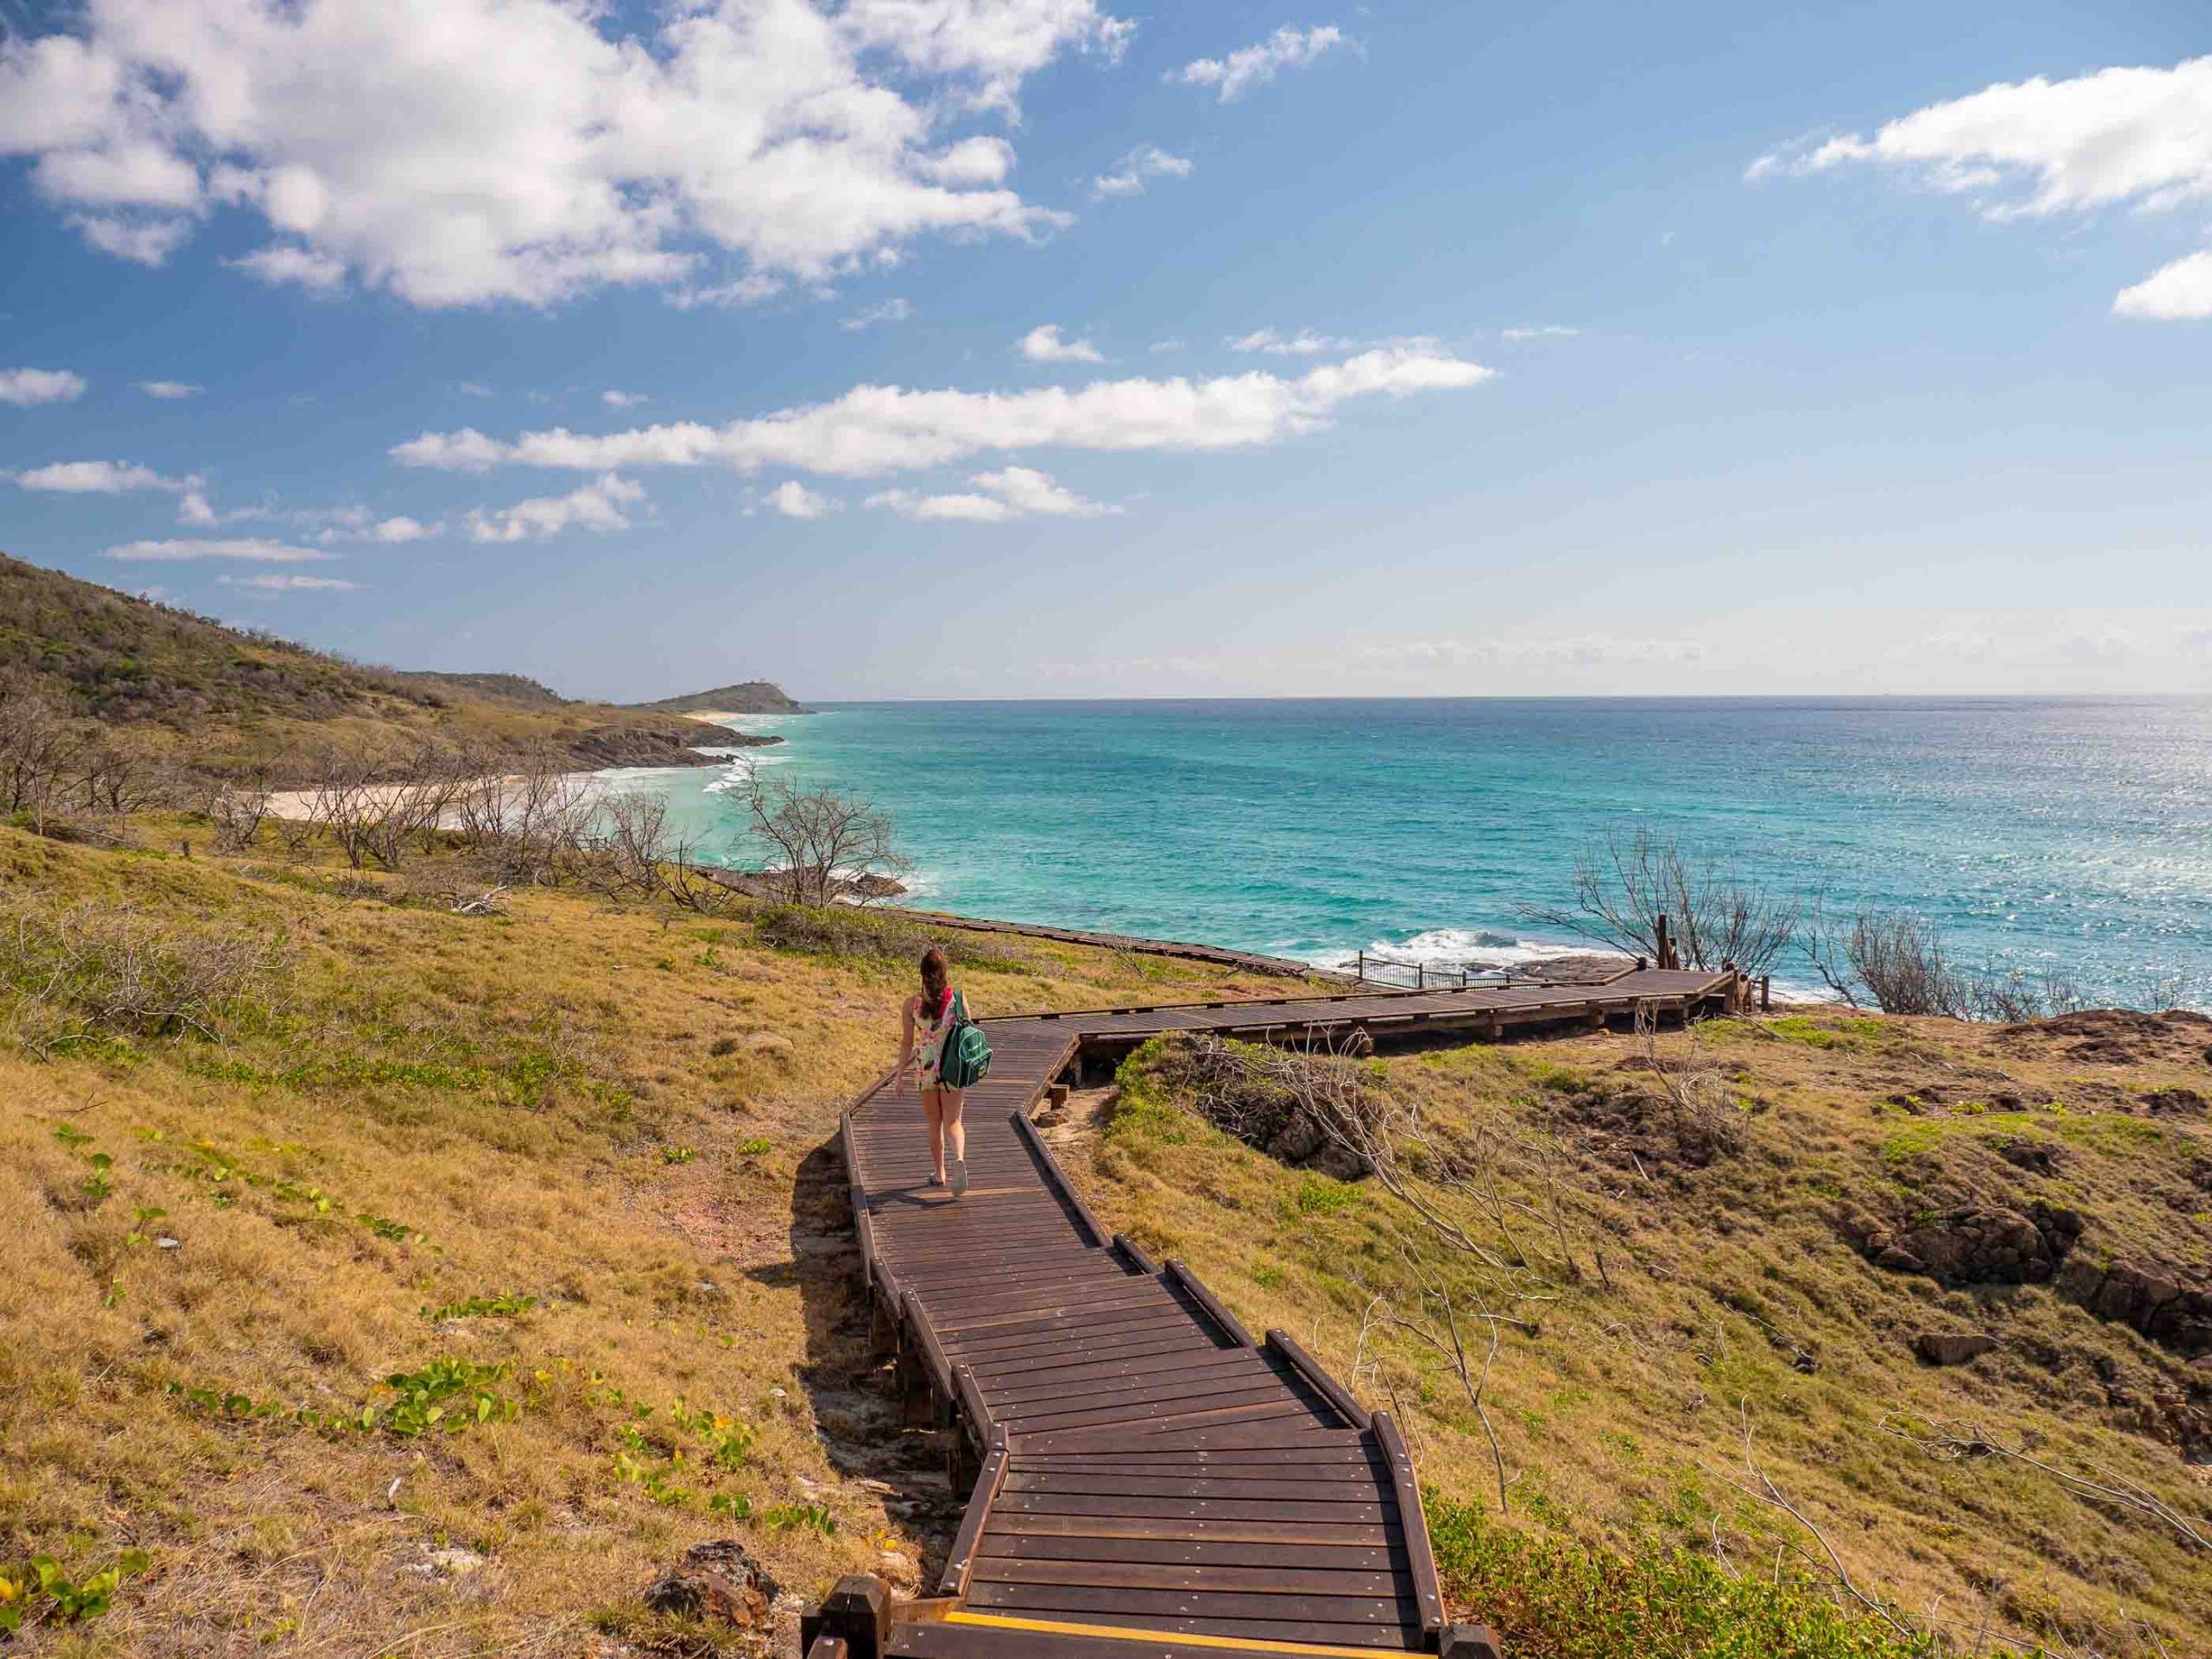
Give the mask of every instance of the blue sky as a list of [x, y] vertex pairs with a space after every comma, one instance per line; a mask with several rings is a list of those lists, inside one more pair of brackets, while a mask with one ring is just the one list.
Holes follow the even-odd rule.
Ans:
[[804, 696], [2212, 690], [2212, 32], [2196, 7], [1855, 3], [1810, 19], [1768, 5], [1114, 6], [1089, 0], [766, 0], [592, 10], [536, 0], [99, 0], [88, 8], [0, 0], [0, 550], [378, 662], [533, 673], [569, 694], [642, 697], [764, 675]]

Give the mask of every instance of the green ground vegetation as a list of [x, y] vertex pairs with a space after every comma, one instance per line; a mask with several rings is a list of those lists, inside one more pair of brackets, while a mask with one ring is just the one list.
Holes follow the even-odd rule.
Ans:
[[[322, 842], [291, 858], [270, 839], [215, 857], [204, 825], [143, 818], [114, 846], [70, 845], [0, 827], [0, 1610], [25, 1651], [77, 1655], [693, 1653], [772, 1640], [646, 1614], [639, 1593], [692, 1542], [736, 1536], [793, 1595], [817, 1595], [843, 1570], [879, 1570], [911, 1592], [940, 1535], [915, 1528], [892, 1487], [859, 1473], [850, 1453], [868, 1393], [856, 1372], [850, 1244], [830, 1148], [839, 1104], [892, 1059], [912, 973], [905, 923], [863, 921], [825, 933], [735, 900], [722, 917], [553, 888], [516, 889], [493, 915], [452, 914], [438, 890], [479, 884], [433, 851], [391, 878], [353, 871]], [[1132, 1001], [1167, 978], [1179, 995], [1255, 994], [1281, 983], [1037, 940], [950, 938], [977, 1011]]]
[[[1226, 1084], [1166, 1039], [1127, 1062], [1114, 1090], [1074, 1103], [1052, 1131], [1093, 1207], [1157, 1255], [1192, 1261], [1251, 1330], [1283, 1327], [1403, 1424], [1427, 1488], [1439, 1559], [1458, 1611], [1500, 1624], [1516, 1659], [1594, 1659], [1619, 1654], [1821, 1656], [2020, 1651], [2130, 1656], [2202, 1654], [2212, 1618], [2212, 1377], [2178, 1352], [2092, 1314], [2048, 1284], [1955, 1284], [1874, 1265], [1859, 1238], [1867, 1218], [1905, 1230], [1974, 1206], [2075, 1212], [2086, 1260], [2156, 1260], [2201, 1284], [2212, 1270], [2212, 1160], [2205, 1021], [2140, 1022], [2125, 1045], [2075, 1026], [2013, 1028], [1802, 1010], [1656, 1034], [1592, 1033], [1358, 1061], [1316, 1059], [1313, 1097], [1395, 1126], [1397, 1185], [1298, 1168], [1217, 1126], [1266, 1121], [1269, 1089]], [[1936, 1369], [1915, 1353], [1919, 1332], [1992, 1334], [2000, 1346], [1966, 1365]]]

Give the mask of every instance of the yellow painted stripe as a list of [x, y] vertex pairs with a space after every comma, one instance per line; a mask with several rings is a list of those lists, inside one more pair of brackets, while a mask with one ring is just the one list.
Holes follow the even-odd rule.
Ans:
[[1370, 1647], [1350, 1647], [1052, 1621], [954, 1611], [945, 1614], [944, 1623], [1112, 1640], [1145, 1642], [1173, 1645], [1297, 1655], [1336, 1656], [1339, 1659], [1374, 1659], [1392, 1650]]

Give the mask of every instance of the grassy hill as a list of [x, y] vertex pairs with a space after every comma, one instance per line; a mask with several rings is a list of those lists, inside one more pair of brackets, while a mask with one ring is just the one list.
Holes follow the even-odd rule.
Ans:
[[[791, 1591], [816, 1596], [842, 1570], [880, 1570], [912, 1591], [955, 1518], [935, 1447], [864, 1382], [849, 1228], [830, 1147], [838, 1104], [893, 1055], [912, 942], [855, 919], [838, 955], [779, 947], [773, 912], [712, 920], [557, 890], [515, 893], [504, 916], [455, 916], [441, 887], [477, 879], [431, 858], [386, 880], [261, 849], [220, 861], [60, 844], [0, 827], [0, 1575], [21, 1586], [39, 1554], [77, 1586], [121, 1564], [112, 1611], [71, 1627], [71, 1654], [495, 1654], [715, 1650], [696, 1625], [648, 1614], [640, 1594], [693, 1541], [734, 1535]], [[1039, 941], [947, 939], [978, 1007], [1008, 1008], [1278, 989], [1281, 982]], [[116, 1011], [104, 969], [137, 953], [166, 987], [200, 986], [208, 1037]], [[169, 821], [146, 832], [171, 849], [189, 826]]]
[[[1695, 1036], [1599, 1034], [1387, 1058], [1338, 1081], [1394, 1127], [1402, 1196], [1376, 1175], [1350, 1182], [1287, 1163], [1215, 1126], [1267, 1122], [1273, 1091], [1235, 1056], [1154, 1046], [1054, 1129], [1094, 1208], [1156, 1254], [1193, 1260], [1250, 1328], [1286, 1327], [1373, 1402], [1399, 1410], [1427, 1482], [1447, 1591], [1504, 1626], [1514, 1659], [1609, 1659], [1632, 1653], [1919, 1651], [1890, 1621], [1942, 1651], [2177, 1656], [2212, 1648], [2212, 1294], [2192, 1323], [2113, 1288], [2145, 1281], [2212, 1289], [2212, 1020], [2096, 1013], [2018, 1028], [1813, 1011], [1711, 1023]], [[1994, 1339], [1968, 1363], [1935, 1365], [1918, 1351], [1922, 1337]], [[1808, 1605], [1856, 1611], [1862, 1648], [1833, 1632], [1815, 1641]], [[1764, 1611], [1777, 1580], [1803, 1593]]]
[[400, 750], [428, 741], [470, 749], [494, 766], [550, 749], [581, 767], [696, 763], [697, 726], [664, 714], [569, 700], [517, 675], [410, 673], [366, 667], [257, 632], [247, 632], [0, 555], [0, 673], [30, 674], [79, 715], [166, 737], [175, 747], [223, 770], [252, 758], [295, 756], [334, 742]]
[[723, 686], [700, 692], [632, 706], [645, 710], [676, 714], [696, 713], [790, 714], [809, 712], [773, 684], [761, 680]]

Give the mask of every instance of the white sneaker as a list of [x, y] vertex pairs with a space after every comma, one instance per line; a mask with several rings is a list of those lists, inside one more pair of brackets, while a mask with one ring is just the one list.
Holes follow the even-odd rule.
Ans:
[[963, 1160], [956, 1160], [950, 1165], [950, 1185], [952, 1193], [956, 1199], [964, 1197], [969, 1186], [968, 1174]]

